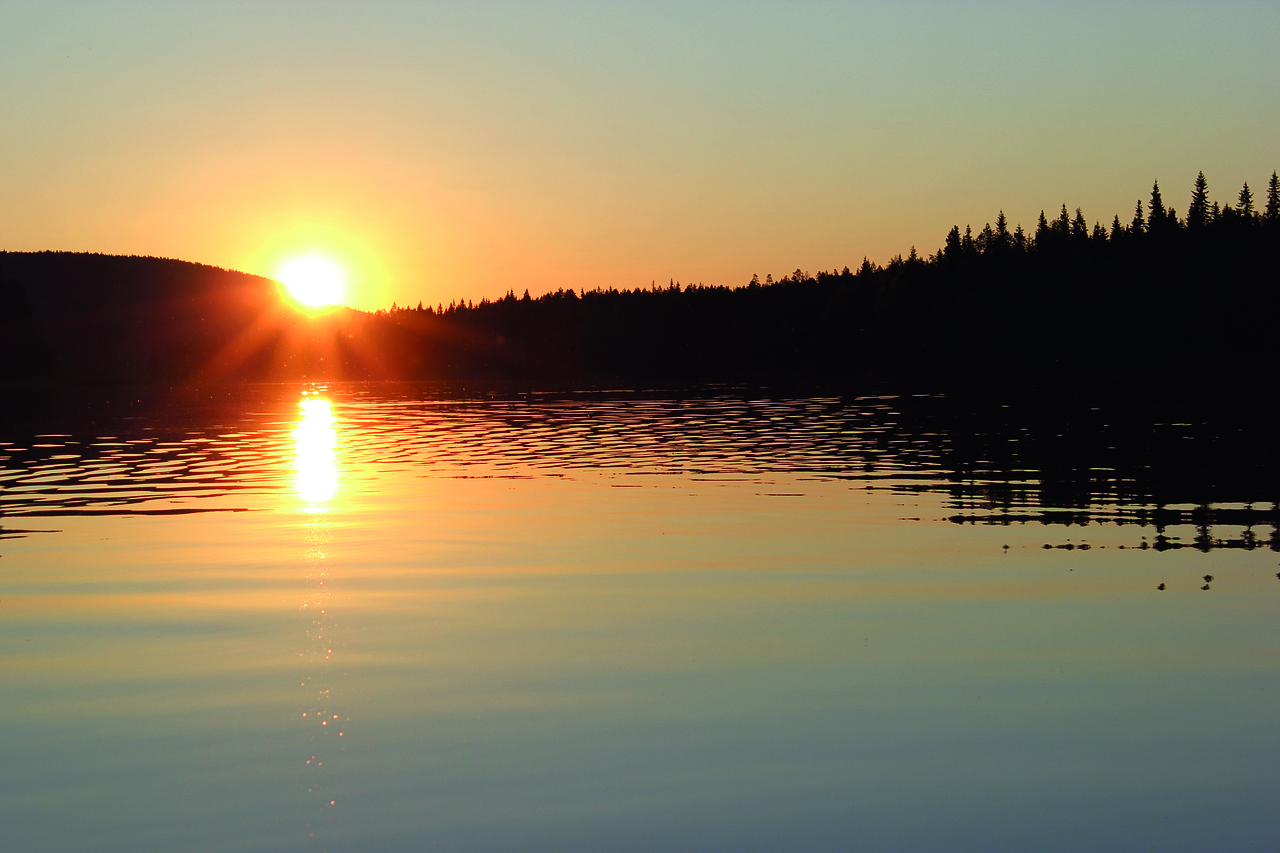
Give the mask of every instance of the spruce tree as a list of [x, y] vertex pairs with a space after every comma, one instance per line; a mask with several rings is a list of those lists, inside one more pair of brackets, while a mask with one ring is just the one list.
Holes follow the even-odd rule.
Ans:
[[1150, 211], [1148, 219], [1148, 230], [1152, 232], [1162, 231], [1167, 224], [1167, 213], [1163, 203], [1157, 180], [1154, 184], [1151, 192]]
[[1134, 234], [1142, 234], [1146, 229], [1144, 217], [1142, 200], [1138, 200], [1136, 205], [1134, 217], [1130, 225], [1130, 232]]
[[1209, 203], [1207, 193], [1207, 182], [1201, 170], [1195, 182], [1193, 193], [1187, 216], [1187, 227], [1193, 229], [1201, 229], [1209, 222]]
[[1089, 236], [1089, 230], [1081, 209], [1077, 208], [1070, 227], [1072, 236], [1078, 243], [1086, 241]]
[[949, 261], [955, 261], [959, 259], [962, 250], [960, 233], [957, 225], [953, 226], [946, 237], [943, 249], [943, 257]]
[[1253, 195], [1246, 180], [1243, 185], [1238, 197], [1238, 201], [1237, 210], [1248, 220], [1252, 220], [1255, 215]]
[[1049, 231], [1048, 223], [1043, 209], [1039, 215], [1037, 227], [1034, 238], [1038, 245], [1044, 240]]
[[995, 233], [989, 223], [986, 223], [976, 239], [976, 242], [979, 253], [985, 253], [993, 249], [997, 241]]
[[1264, 219], [1269, 222], [1273, 222], [1280, 221], [1280, 179], [1277, 178], [1277, 174], [1274, 170], [1268, 185], [1267, 203], [1264, 212]]
[[1110, 239], [1115, 240], [1122, 237], [1124, 230], [1117, 213], [1113, 218], [1110, 234]]
[[1001, 249], [1005, 248], [1011, 243], [1011, 237], [1007, 225], [1007, 219], [1002, 209], [1000, 210], [996, 222], [996, 229], [995, 231], [997, 243]]

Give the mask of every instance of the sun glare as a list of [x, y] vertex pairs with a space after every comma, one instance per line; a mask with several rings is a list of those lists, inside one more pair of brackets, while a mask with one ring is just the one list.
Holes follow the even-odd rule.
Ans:
[[312, 255], [291, 259], [280, 266], [277, 277], [287, 288], [291, 297], [306, 307], [315, 308], [338, 304], [343, 297], [345, 278], [343, 270], [327, 258]]
[[293, 433], [296, 443], [297, 490], [304, 501], [318, 511], [333, 497], [337, 489], [337, 472], [334, 451], [336, 440], [335, 418], [328, 400], [317, 397], [309, 397], [300, 402], [302, 417]]

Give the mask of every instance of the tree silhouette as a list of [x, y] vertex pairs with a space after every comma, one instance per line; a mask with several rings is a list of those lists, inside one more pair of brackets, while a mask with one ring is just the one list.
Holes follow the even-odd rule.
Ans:
[[1191, 202], [1187, 214], [1187, 226], [1195, 231], [1202, 228], [1209, 222], [1209, 205], [1207, 183], [1203, 172], [1201, 171], [1195, 181]]
[[1157, 181], [1155, 181], [1152, 188], [1149, 208], [1148, 229], [1153, 234], [1164, 234], [1169, 224], [1169, 215], [1164, 205]]
[[1246, 180], [1243, 185], [1238, 197], [1237, 210], [1251, 221], [1255, 216], [1253, 195]]
[[1085, 219], [1080, 208], [1077, 208], [1071, 223], [1071, 234], [1077, 245], [1083, 245], [1089, 239], [1089, 230]]
[[953, 226], [948, 233], [945, 239], [942, 251], [943, 258], [952, 263], [956, 263], [960, 260], [962, 253], [962, 249], [961, 238], [958, 226]]

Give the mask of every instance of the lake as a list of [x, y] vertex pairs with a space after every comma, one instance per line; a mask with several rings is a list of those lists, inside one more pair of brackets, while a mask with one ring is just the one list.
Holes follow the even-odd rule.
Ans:
[[784, 396], [728, 387], [676, 392], [504, 393], [438, 385], [260, 385], [179, 393], [91, 390], [9, 404], [0, 429], [0, 848], [25, 851], [1271, 850], [1280, 836], [1279, 479], [1230, 424], [1114, 417], [1087, 405], [1069, 419], [998, 403], [966, 409], [943, 397]]

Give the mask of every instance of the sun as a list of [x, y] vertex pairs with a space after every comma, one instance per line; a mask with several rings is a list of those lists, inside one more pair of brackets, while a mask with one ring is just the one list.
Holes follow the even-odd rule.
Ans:
[[280, 265], [276, 278], [286, 286], [291, 297], [306, 307], [317, 308], [338, 304], [344, 295], [345, 273], [340, 267], [327, 258], [317, 255], [309, 255], [290, 259]]

